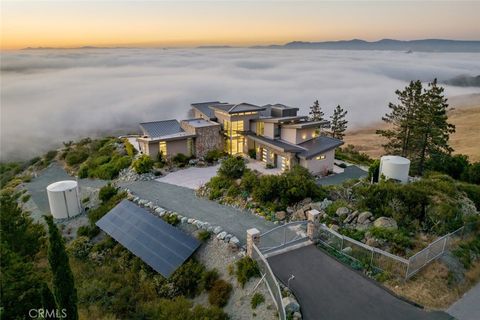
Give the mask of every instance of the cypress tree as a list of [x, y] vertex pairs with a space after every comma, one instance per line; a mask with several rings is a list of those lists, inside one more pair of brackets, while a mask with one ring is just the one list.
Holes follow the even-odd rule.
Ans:
[[52, 216], [44, 216], [48, 226], [49, 236], [48, 259], [52, 271], [53, 281], [53, 290], [59, 310], [66, 309], [67, 318], [75, 320], [78, 319], [77, 302], [77, 293], [72, 272], [70, 268], [69, 259], [65, 249], [64, 240], [55, 224], [54, 224]]
[[[46, 283], [42, 283], [40, 291], [42, 303], [42, 307], [44, 310], [48, 310], [50, 312], [57, 309], [57, 306], [53, 295], [51, 291]], [[55, 317], [53, 316], [51, 317], [45, 317], [45, 319], [52, 319]]]
[[310, 120], [313, 121], [319, 121], [324, 120], [324, 112], [322, 111], [318, 100], [316, 100], [310, 108], [309, 117]]
[[340, 105], [337, 105], [332, 116], [330, 117], [331, 119], [331, 133], [333, 138], [337, 138], [338, 139], [343, 140], [344, 134], [347, 128], [348, 121], [345, 118], [347, 111], [342, 109]]
[[377, 130], [376, 133], [388, 139], [388, 142], [382, 146], [388, 154], [400, 155], [404, 157], [411, 157], [415, 149], [413, 138], [415, 126], [414, 120], [418, 111], [422, 106], [424, 98], [422, 94], [422, 83], [419, 81], [411, 81], [409, 85], [402, 91], [398, 90], [395, 92], [398, 98], [399, 104], [389, 103], [390, 113], [387, 114], [381, 119], [391, 127], [386, 130]]

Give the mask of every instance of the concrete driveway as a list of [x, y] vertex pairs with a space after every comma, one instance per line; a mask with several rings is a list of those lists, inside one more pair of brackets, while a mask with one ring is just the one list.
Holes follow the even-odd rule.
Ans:
[[362, 178], [367, 176], [368, 174], [367, 172], [355, 165], [351, 165], [351, 166], [346, 167], [342, 173], [335, 174], [324, 178], [319, 179], [315, 182], [319, 185], [323, 185], [323, 186], [340, 184], [347, 180], [354, 179]]
[[454, 316], [457, 320], [476, 320], [480, 319], [480, 283], [477, 283], [474, 287], [467, 292], [463, 297], [452, 305], [447, 311], [450, 315]]
[[156, 181], [170, 184], [191, 189], [197, 189], [210, 180], [210, 179], [217, 174], [218, 169], [220, 165], [205, 167], [201, 168], [197, 167], [193, 167], [176, 171], [156, 180]]
[[364, 277], [336, 260], [314, 246], [310, 245], [268, 258], [272, 270], [282, 283], [286, 284], [289, 277], [293, 274], [295, 278], [290, 281], [290, 288], [300, 302], [303, 319], [308, 320], [403, 320], [440, 320], [453, 318], [442, 312], [427, 312], [415, 306], [392, 295], [375, 282]]

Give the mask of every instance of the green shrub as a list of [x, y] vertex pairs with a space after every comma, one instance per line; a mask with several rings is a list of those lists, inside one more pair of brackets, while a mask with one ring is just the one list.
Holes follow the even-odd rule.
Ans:
[[189, 164], [190, 157], [187, 156], [181, 153], [177, 153], [172, 159], [173, 163], [180, 167], [184, 167]]
[[88, 237], [84, 236], [81, 236], [74, 240], [73, 240], [68, 244], [67, 249], [68, 252], [78, 259], [85, 259], [88, 257], [91, 247], [92, 249], [92, 245], [90, 242]]
[[330, 216], [334, 216], [338, 208], [343, 207], [347, 207], [349, 206], [348, 202], [342, 199], [338, 199], [340, 200], [336, 200], [329, 205], [325, 210], [326, 213]]
[[366, 154], [360, 152], [356, 150], [355, 149], [354, 145], [349, 144], [345, 147], [341, 148], [337, 148], [335, 151], [335, 158], [341, 160], [353, 163], [365, 165], [370, 165], [373, 160]]
[[89, 174], [88, 164], [83, 163], [80, 167], [77, 174], [80, 179], [83, 179], [88, 178]]
[[82, 203], [88, 203], [90, 201], [90, 197], [86, 197], [82, 199]]
[[459, 258], [460, 262], [463, 264], [466, 269], [469, 269], [472, 265], [474, 261], [480, 259], [480, 236], [476, 235], [478, 236], [472, 240], [465, 243], [461, 243], [458, 248], [453, 251], [454, 255]]
[[360, 241], [364, 238], [365, 234], [365, 231], [361, 230], [352, 229], [344, 228], [340, 228], [339, 231], [339, 233], [343, 235], [358, 241]]
[[154, 161], [147, 155], [143, 155], [133, 162], [133, 167], [135, 171], [139, 174], [147, 173], [151, 171], [153, 167]]
[[372, 227], [369, 231], [373, 237], [380, 239], [386, 240], [393, 245], [393, 253], [404, 253], [406, 248], [411, 248], [413, 243], [411, 238], [408, 233], [403, 230], [399, 229], [400, 230], [394, 230], [382, 228]]
[[24, 203], [25, 203], [32, 197], [28, 194], [26, 194], [21, 197], [21, 201]]
[[57, 156], [58, 152], [57, 150], [50, 150], [52, 151], [48, 151], [45, 155], [45, 160], [46, 162], [50, 162]]
[[206, 230], [202, 230], [198, 233], [197, 237], [200, 241], [205, 242], [210, 239], [211, 234], [212, 233]]
[[368, 174], [368, 179], [369, 181], [378, 182], [379, 172], [380, 165], [380, 161], [377, 159], [376, 161], [375, 159], [369, 167]]
[[222, 279], [217, 279], [213, 284], [213, 285], [209, 291], [209, 295], [208, 297], [210, 304], [216, 306], [220, 307], [224, 307], [227, 304], [231, 294], [232, 289], [232, 285], [229, 283]]
[[124, 139], [123, 141], [127, 155], [131, 157], [133, 157], [137, 152], [137, 151], [134, 146], [130, 143], [128, 139]]
[[236, 198], [239, 194], [240, 196], [241, 191], [238, 187], [237, 185], [233, 184], [227, 189], [226, 196], [232, 198]]
[[256, 150], [254, 149], [249, 149], [248, 152], [249, 157], [252, 159], [256, 159]]
[[110, 183], [108, 183], [108, 184], [102, 187], [99, 192], [99, 199], [103, 202], [105, 202], [109, 200], [116, 195], [117, 195], [119, 189]]
[[66, 163], [70, 166], [74, 166], [82, 163], [88, 158], [89, 154], [87, 150], [83, 148], [77, 148], [77, 149], [69, 151], [66, 156], [65, 159]]
[[258, 183], [259, 179], [257, 175], [252, 171], [248, 169], [246, 169], [243, 174], [240, 186], [242, 190], [246, 191], [250, 193]]
[[206, 183], [206, 187], [210, 189], [209, 198], [211, 200], [213, 200], [219, 198], [233, 185], [233, 181], [229, 178], [222, 176], [213, 176], [210, 181]]
[[202, 287], [203, 289], [208, 291], [209, 290], [213, 287], [214, 283], [219, 277], [218, 271], [215, 269], [211, 269], [213, 270], [205, 271], [202, 275], [201, 281]]
[[162, 218], [164, 221], [174, 226], [178, 224], [180, 221], [180, 220], [177, 215], [169, 214], [171, 215], [164, 215]]
[[83, 237], [81, 236], [87, 237], [91, 239], [100, 233], [100, 229], [95, 225], [83, 225], [85, 226], [80, 226], [77, 231], [77, 237]]
[[263, 294], [256, 292], [252, 297], [251, 301], [251, 305], [252, 309], [256, 309], [258, 305], [262, 304], [265, 300]]
[[260, 276], [260, 272], [256, 261], [249, 257], [243, 257], [236, 262], [236, 273], [237, 281], [241, 284], [242, 288], [243, 288], [250, 278]]
[[236, 179], [241, 178], [246, 168], [245, 162], [243, 158], [241, 157], [229, 157], [223, 161], [222, 162], [220, 167], [218, 171], [219, 175], [232, 179]]
[[213, 150], [209, 150], [206, 154], [204, 158], [208, 163], [212, 163], [219, 160], [220, 158], [224, 156], [224, 152], [220, 150], [215, 149]]
[[272, 169], [276, 167], [275, 165], [271, 163], [268, 163], [265, 165], [266, 169]]
[[190, 259], [179, 268], [173, 273], [169, 280], [175, 287], [178, 291], [179, 294], [192, 298], [199, 292], [202, 276], [205, 270], [204, 266], [193, 259]]
[[107, 213], [114, 207], [122, 200], [127, 196], [126, 192], [120, 192], [111, 198], [106, 202], [103, 203], [98, 207], [89, 211], [88, 215], [90, 223], [93, 225]]

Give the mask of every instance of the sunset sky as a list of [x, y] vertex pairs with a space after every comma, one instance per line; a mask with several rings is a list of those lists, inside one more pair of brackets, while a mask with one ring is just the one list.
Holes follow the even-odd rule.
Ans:
[[37, 1], [1, 1], [1, 49], [17, 49], [27, 47], [71, 47], [91, 45], [96, 46], [189, 46], [214, 44], [246, 45], [273, 43], [283, 43], [295, 40], [313, 41], [336, 40], [358, 38], [368, 40], [377, 40], [383, 38], [408, 39], [437, 38], [480, 40], [480, 24], [478, 20], [480, 2], [442, 1], [310, 1], [210, 1], [159, 1], [139, 2], [117, 1], [63, 1], [59, 2]]

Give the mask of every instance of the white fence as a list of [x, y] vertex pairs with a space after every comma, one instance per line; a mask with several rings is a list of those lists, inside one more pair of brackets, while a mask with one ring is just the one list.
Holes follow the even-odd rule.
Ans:
[[286, 320], [286, 316], [285, 307], [283, 304], [282, 295], [280, 288], [275, 276], [272, 271], [267, 261], [261, 252], [254, 243], [253, 246], [253, 251], [252, 258], [256, 261], [261, 272], [264, 278], [267, 285], [269, 291], [272, 297], [277, 308], [278, 314], [280, 320]]
[[460, 240], [466, 235], [476, 231], [478, 227], [476, 224], [462, 227], [453, 232], [441, 237], [429, 244], [426, 248], [407, 259], [400, 257], [379, 249], [367, 245], [363, 243], [342, 235], [330, 229], [323, 224], [319, 226], [318, 235], [318, 240], [323, 244], [338, 251], [343, 254], [366, 265], [369, 265], [380, 270], [403, 277], [407, 279], [421, 270], [424, 266], [438, 258], [444, 253], [455, 248]]

